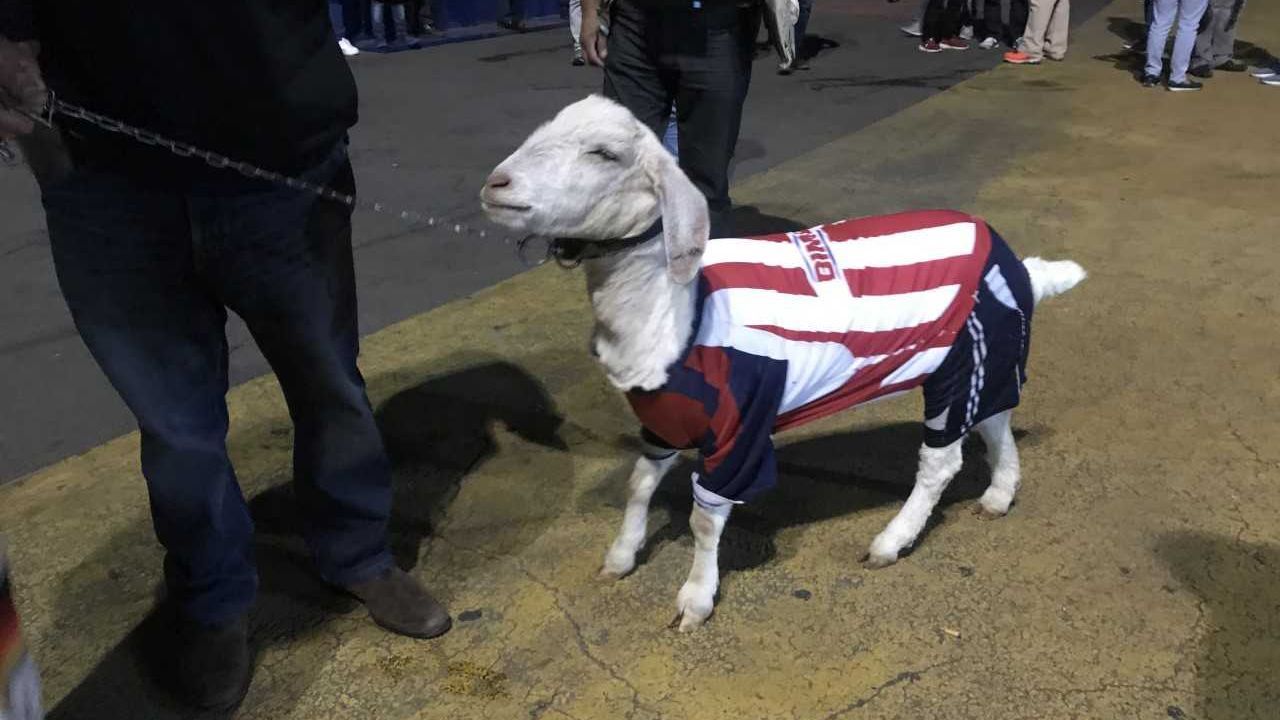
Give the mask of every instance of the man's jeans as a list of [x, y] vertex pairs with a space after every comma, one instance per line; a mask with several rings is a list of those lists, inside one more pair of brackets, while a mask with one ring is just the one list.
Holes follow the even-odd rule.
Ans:
[[1154, 18], [1149, 30], [1145, 74], [1160, 77], [1163, 67], [1163, 54], [1170, 31], [1176, 24], [1177, 32], [1171, 57], [1169, 81], [1175, 83], [1185, 82], [1187, 72], [1197, 37], [1199, 23], [1208, 6], [1208, 0], [1154, 0]]
[[[224, 327], [228, 308], [243, 318], [282, 385], [295, 428], [294, 477], [306, 538], [323, 578], [341, 586], [366, 579], [392, 566], [385, 538], [391, 500], [388, 462], [357, 365], [358, 339], [350, 212], [344, 205], [227, 173], [173, 188], [145, 187], [123, 176], [80, 170], [46, 185], [43, 195], [53, 256], [60, 286], [83, 341], [136, 417], [141, 433], [142, 459], [156, 535], [167, 551], [165, 567], [170, 594], [190, 619], [214, 625], [235, 618], [252, 604], [257, 583], [252, 550], [253, 523], [227, 453], [228, 346]], [[343, 147], [305, 177], [353, 193], [355, 181]]]

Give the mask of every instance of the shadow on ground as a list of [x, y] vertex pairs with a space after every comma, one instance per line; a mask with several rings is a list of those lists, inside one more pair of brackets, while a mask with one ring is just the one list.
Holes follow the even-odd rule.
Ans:
[[[490, 362], [434, 377], [387, 400], [376, 413], [393, 464], [394, 504], [391, 532], [393, 552], [399, 565], [410, 569], [418, 563], [425, 542], [458, 494], [463, 481], [498, 450], [492, 429], [495, 422], [527, 441], [556, 450], [568, 450], [558, 433], [563, 421], [542, 385], [518, 366], [504, 362]], [[249, 502], [257, 529], [255, 546], [261, 586], [252, 617], [251, 641], [257, 653], [323, 633], [336, 618], [357, 608], [356, 602], [325, 585], [314, 573], [299, 534], [301, 521], [295, 510], [290, 484], [280, 479]], [[50, 720], [105, 718], [116, 720], [163, 720], [171, 718], [219, 718], [222, 714], [192, 712], [164, 689], [173, 685], [165, 650], [173, 611], [160, 601], [155, 609], [99, 662], [93, 671], [49, 713]], [[59, 610], [70, 618], [92, 611], [92, 597], [119, 592], [121, 570], [113, 570], [102, 578], [101, 568], [133, 567], [140, 563], [154, 563], [154, 539], [142, 521], [83, 563], [86, 572], [71, 573]], [[325, 658], [302, 656], [272, 665], [272, 681], [288, 685], [287, 697], [298, 697], [312, 683]], [[514, 551], [541, 529], [523, 518], [510, 532], [495, 534], [495, 546], [485, 550], [496, 556]], [[551, 478], [537, 478], [538, 497], [569, 493], [567, 478], [558, 484]]]
[[1199, 598], [1201, 615], [1186, 648], [1197, 650], [1198, 707], [1188, 716], [1212, 719], [1274, 717], [1280, 696], [1280, 545], [1239, 542], [1227, 537], [1198, 533], [1173, 533], [1162, 538], [1157, 547], [1157, 555], [1167, 564], [1180, 583]]
[[734, 206], [731, 212], [730, 224], [735, 234], [739, 236], [755, 236], [791, 232], [808, 229], [809, 226], [787, 218], [770, 215], [763, 213], [755, 206]]

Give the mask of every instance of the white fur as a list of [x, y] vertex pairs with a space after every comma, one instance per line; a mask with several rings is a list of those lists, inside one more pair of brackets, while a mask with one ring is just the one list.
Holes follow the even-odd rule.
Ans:
[[1072, 261], [1047, 261], [1037, 257], [1028, 257], [1022, 261], [1030, 276], [1034, 300], [1037, 305], [1043, 300], [1057, 296], [1073, 288], [1087, 277], [1086, 271], [1078, 264]]
[[638, 459], [628, 482], [629, 494], [621, 530], [607, 553], [600, 575], [607, 579], [617, 579], [626, 575], [634, 568], [636, 554], [642, 545], [647, 532], [648, 509], [653, 494], [665, 475], [676, 463], [678, 456], [675, 452], [661, 459], [651, 459], [648, 455], [658, 455], [661, 451], [656, 448], [648, 448], [647, 453]]
[[[585, 262], [589, 294], [596, 320], [592, 346], [611, 383], [620, 390], [655, 389], [666, 383], [668, 369], [687, 345], [694, 320], [696, 274], [708, 227], [705, 201], [651, 132], [622, 107], [598, 96], [571, 105], [536, 132], [496, 169], [480, 196], [491, 219], [518, 230], [550, 237], [605, 240], [639, 235], [661, 215], [665, 228], [660, 238], [623, 253]], [[891, 564], [915, 542], [946, 487], [962, 466], [961, 440], [943, 448], [922, 447], [915, 487], [903, 508], [873, 542], [866, 562], [874, 568]], [[695, 538], [694, 562], [676, 601], [681, 631], [693, 629], [710, 617], [718, 584], [718, 543], [732, 505], [707, 506], [696, 502], [689, 522]], [[639, 458], [629, 481], [630, 493], [621, 529], [605, 557], [601, 577], [616, 579], [630, 572], [646, 534], [649, 502], [656, 487], [675, 462], [675, 455], [659, 460]], [[991, 484], [976, 507], [992, 518], [1007, 513], [1020, 482], [1019, 462], [1008, 411], [988, 419], [976, 427], [987, 445], [993, 470]], [[1035, 302], [1060, 294], [1084, 279], [1084, 270], [1074, 262], [1029, 258], [1023, 263], [1030, 274]]]

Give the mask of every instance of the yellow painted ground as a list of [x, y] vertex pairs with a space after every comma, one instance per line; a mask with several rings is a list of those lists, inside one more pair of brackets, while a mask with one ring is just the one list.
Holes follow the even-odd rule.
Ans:
[[[634, 423], [588, 359], [581, 277], [542, 269], [366, 338], [362, 362], [397, 464], [397, 547], [460, 617], [453, 633], [436, 642], [389, 637], [307, 576], [288, 511], [290, 425], [274, 380], [255, 381], [231, 392], [233, 454], [259, 521], [263, 591], [256, 622], [261, 664], [241, 718], [797, 718], [1055, 718], [1280, 718], [1280, 332], [1278, 90], [1221, 74], [1196, 96], [1141, 89], [1107, 55], [1119, 47], [1103, 13], [1076, 33], [1068, 62], [1032, 68], [1003, 67], [737, 187], [735, 198], [768, 214], [808, 222], [929, 205], [957, 205], [986, 216], [1021, 253], [1074, 257], [1093, 273], [1086, 284], [1038, 312], [1029, 397], [1018, 415], [1025, 485], [1009, 518], [987, 523], [967, 513], [987, 476], [977, 453], [918, 549], [894, 568], [870, 573], [857, 564], [866, 546], [904, 499], [913, 471], [919, 402], [899, 400], [785, 437], [781, 490], [732, 518], [720, 610], [704, 630], [686, 637], [665, 628], [689, 558], [687, 480], [673, 478], [652, 511], [650, 555], [632, 577], [602, 586], [593, 576], [619, 517]], [[139, 626], [153, 602], [161, 565], [137, 468], [137, 436], [129, 435], [0, 490], [0, 524], [13, 542], [19, 598], [57, 718], [170, 718], [184, 715], [145, 680]], [[1241, 39], [1278, 42], [1280, 6], [1255, 2], [1247, 10]], [[871, 183], [887, 165], [901, 170], [898, 184]]]

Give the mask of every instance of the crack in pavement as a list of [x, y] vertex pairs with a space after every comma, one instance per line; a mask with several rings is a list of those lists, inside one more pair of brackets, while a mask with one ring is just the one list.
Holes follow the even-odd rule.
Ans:
[[1032, 692], [1041, 692], [1056, 695], [1064, 698], [1070, 695], [1091, 694], [1102, 693], [1119, 689], [1185, 693], [1194, 694], [1194, 689], [1165, 684], [1123, 683], [1102, 683], [1096, 686], [1080, 688], [1073, 687], [1063, 688], [1039, 687], [1028, 688]]
[[628, 712], [626, 717], [631, 718], [635, 710], [643, 710], [661, 719], [661, 713], [641, 702], [639, 691], [632, 682], [620, 673], [617, 669], [594, 654], [586, 640], [580, 624], [563, 605], [556, 590], [524, 566], [522, 562], [516, 559], [516, 564], [529, 579], [550, 594], [557, 609], [573, 629], [575, 642], [583, 656], [603, 671], [611, 678], [625, 686], [631, 693], [632, 712]]
[[1232, 423], [1228, 422], [1228, 427], [1232, 435], [1243, 448], [1251, 453], [1257, 463], [1265, 466], [1270, 464], [1252, 444], [1248, 442], [1236, 427]]
[[904, 683], [909, 683], [913, 684], [921, 679], [926, 674], [938, 668], [953, 664], [958, 661], [954, 659], [933, 664], [921, 669], [904, 671], [874, 688], [871, 693], [852, 702], [844, 707], [825, 716], [822, 720], [834, 720], [869, 704], [874, 701], [885, 691]]

